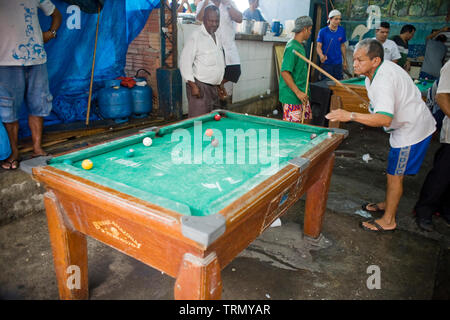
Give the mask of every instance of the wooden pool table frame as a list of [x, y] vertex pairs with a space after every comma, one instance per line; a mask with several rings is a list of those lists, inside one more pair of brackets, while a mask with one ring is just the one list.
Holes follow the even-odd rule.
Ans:
[[[47, 190], [44, 199], [60, 299], [88, 299], [87, 235], [175, 278], [174, 295], [175, 299], [220, 299], [222, 290], [221, 270], [302, 196], [306, 192], [304, 227], [304, 236], [316, 240], [321, 234], [322, 224], [334, 162], [334, 152], [348, 132], [337, 129], [331, 138], [326, 139], [301, 157], [292, 160], [289, 164], [217, 213], [206, 217], [185, 216], [50, 166], [33, 168], [34, 178], [45, 184]], [[80, 269], [80, 288], [67, 284], [71, 275], [68, 268], [75, 265]]]
[[[341, 86], [334, 83], [328, 87], [332, 90], [332, 93], [330, 103], [330, 112], [334, 110], [341, 109], [351, 112], [364, 113], [369, 113], [368, 109], [363, 106], [361, 100]], [[349, 84], [343, 83], [348, 87], [354, 91], [359, 95], [368, 101], [367, 91], [365, 85], [361, 85]], [[341, 122], [337, 121], [329, 121], [329, 128], [339, 128]], [[426, 101], [426, 97], [422, 95], [422, 99]]]

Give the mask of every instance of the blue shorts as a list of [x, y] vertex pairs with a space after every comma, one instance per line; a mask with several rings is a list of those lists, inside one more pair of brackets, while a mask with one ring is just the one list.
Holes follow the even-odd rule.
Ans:
[[25, 66], [0, 66], [0, 118], [2, 122], [7, 123], [15, 122], [19, 120], [20, 109], [24, 101], [30, 115], [42, 117], [48, 116], [51, 111], [53, 98], [49, 89], [48, 73], [46, 63], [41, 65]]
[[413, 175], [417, 174], [425, 157], [426, 153], [432, 137], [431, 135], [418, 143], [410, 146], [399, 148], [391, 148], [389, 153], [388, 160], [388, 164], [387, 173], [391, 175], [397, 175], [395, 176], [406, 175]]

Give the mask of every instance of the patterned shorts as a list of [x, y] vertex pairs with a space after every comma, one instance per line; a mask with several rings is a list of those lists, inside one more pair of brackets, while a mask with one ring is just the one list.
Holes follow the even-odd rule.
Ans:
[[[301, 123], [302, 119], [302, 115], [304, 106], [302, 104], [298, 105], [290, 104], [284, 104], [283, 107], [283, 120], [291, 122], [297, 122]], [[305, 107], [304, 120], [311, 119], [312, 119], [312, 112], [309, 102]]]

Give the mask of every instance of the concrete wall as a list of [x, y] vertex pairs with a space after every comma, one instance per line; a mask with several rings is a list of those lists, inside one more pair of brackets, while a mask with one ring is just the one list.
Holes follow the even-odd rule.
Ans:
[[276, 0], [278, 1], [270, 0], [260, 0], [260, 8], [268, 22], [271, 23], [273, 19], [279, 20], [284, 24], [286, 20], [295, 20], [298, 16], [309, 15], [310, 1], [302, 0]]

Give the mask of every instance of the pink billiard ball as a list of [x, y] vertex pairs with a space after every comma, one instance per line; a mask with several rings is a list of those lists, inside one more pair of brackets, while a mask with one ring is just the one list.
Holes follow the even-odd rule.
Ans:
[[207, 136], [211, 137], [213, 134], [213, 130], [211, 129], [207, 129], [205, 132], [206, 136]]
[[216, 114], [214, 117], [215, 120], [218, 121], [222, 118], [221, 117], [219, 114]]
[[213, 147], [217, 147], [219, 145], [219, 141], [217, 139], [213, 139], [211, 142], [211, 144]]

